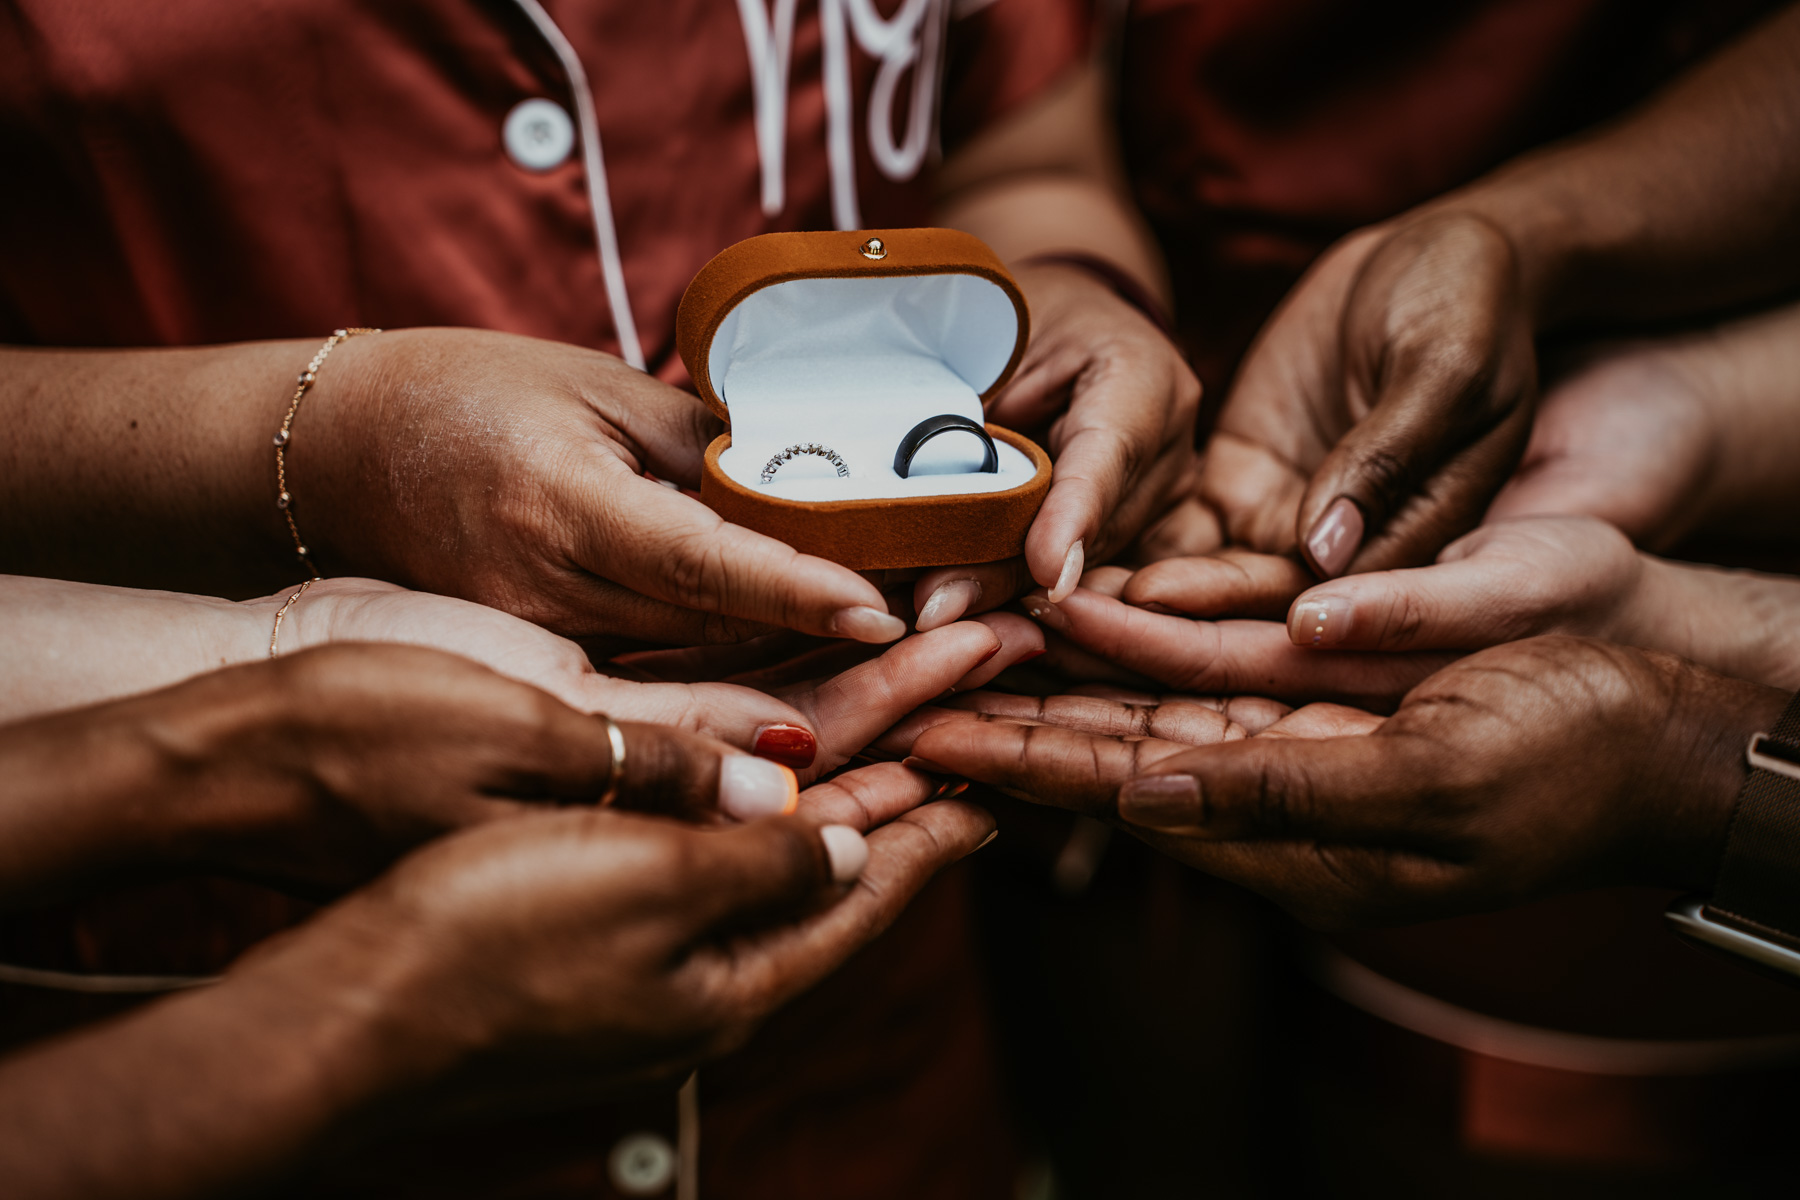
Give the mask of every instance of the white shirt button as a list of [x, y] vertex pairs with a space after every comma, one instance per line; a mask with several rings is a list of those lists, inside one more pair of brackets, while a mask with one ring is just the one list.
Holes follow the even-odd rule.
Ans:
[[669, 1141], [654, 1133], [640, 1132], [625, 1136], [615, 1145], [608, 1159], [608, 1172], [613, 1186], [626, 1196], [655, 1196], [666, 1190], [673, 1181], [676, 1171], [676, 1155]]
[[575, 129], [569, 114], [559, 105], [547, 99], [535, 98], [518, 103], [508, 114], [503, 125], [503, 140], [508, 154], [517, 165], [530, 171], [547, 171], [561, 164], [568, 159], [575, 143]]

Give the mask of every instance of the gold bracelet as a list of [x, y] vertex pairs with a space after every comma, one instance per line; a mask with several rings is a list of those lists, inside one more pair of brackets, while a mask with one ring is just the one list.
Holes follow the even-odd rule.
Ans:
[[325, 360], [338, 344], [354, 336], [381, 332], [379, 328], [351, 327], [336, 330], [326, 341], [298, 377], [297, 386], [281, 426], [272, 439], [276, 456], [278, 491], [276, 506], [282, 512], [292, 535], [298, 557], [314, 579], [320, 578], [320, 574], [311, 560], [308, 549], [299, 533], [292, 510], [293, 498], [288, 489], [285, 472], [285, 453], [291, 439], [292, 426], [302, 400], [314, 383]]
[[272, 660], [278, 656], [278, 646], [279, 632], [284, 619], [290, 610], [299, 600], [312, 584], [318, 581], [318, 576], [305, 580], [295, 592], [288, 597], [280, 607], [275, 615], [269, 647], [269, 656]]

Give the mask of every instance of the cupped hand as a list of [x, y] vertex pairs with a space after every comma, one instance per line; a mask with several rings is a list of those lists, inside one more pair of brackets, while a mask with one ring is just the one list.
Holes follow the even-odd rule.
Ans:
[[1589, 515], [1616, 525], [1635, 542], [1653, 550], [1671, 547], [1708, 520], [1727, 457], [1720, 426], [1722, 403], [1709, 394], [1691, 347], [1682, 344], [1646, 342], [1604, 348], [1545, 390], [1524, 458], [1489, 508], [1488, 521], [1543, 515]]
[[879, 643], [903, 633], [872, 584], [841, 566], [794, 551], [782, 542], [724, 522], [696, 499], [646, 478], [647, 474], [697, 488], [704, 452], [720, 425], [698, 400], [601, 352], [506, 334], [464, 329], [417, 329], [354, 339], [340, 347], [297, 418], [288, 460], [295, 519], [325, 573], [369, 575], [497, 607], [570, 636], [599, 635], [681, 644], [733, 640], [772, 626]]
[[[666, 682], [620, 678], [597, 671], [579, 645], [493, 608], [371, 580], [330, 578], [313, 585], [285, 617], [280, 640], [284, 653], [339, 642], [378, 642], [429, 646], [470, 658], [506, 676], [543, 689], [579, 711], [680, 728], [783, 763], [810, 780], [842, 765], [875, 735], [915, 707], [955, 687], [972, 688], [1043, 648], [1041, 632], [1017, 614], [992, 614], [904, 641], [882, 652], [838, 641], [812, 641], [792, 635], [770, 640], [832, 658], [765, 687], [728, 682]], [[749, 657], [762, 664], [754, 646], [630, 657], [638, 665], [703, 658], [701, 665], [732, 673]], [[259, 603], [267, 610], [291, 593], [285, 591]]]
[[965, 614], [998, 608], [1037, 583], [1060, 597], [1076, 586], [1086, 562], [1102, 562], [1120, 551], [1182, 498], [1192, 470], [1200, 384], [1172, 342], [1151, 321], [1080, 267], [1046, 264], [1020, 267], [1016, 276], [1032, 310], [1032, 337], [1016, 377], [988, 404], [989, 421], [1041, 438], [1055, 465], [1051, 489], [1029, 532], [1022, 560], [929, 570], [916, 582], [915, 597], [920, 631], [936, 628]]
[[1217, 512], [1229, 543], [1265, 553], [1300, 552], [1320, 577], [1429, 562], [1440, 548], [1475, 525], [1526, 447], [1536, 389], [1535, 322], [1522, 291], [1515, 251], [1502, 231], [1480, 217], [1430, 212], [1357, 233], [1327, 252], [1286, 299], [1252, 345], [1207, 448], [1199, 496]]
[[1064, 731], [1042, 731], [1018, 753], [948, 724], [919, 737], [914, 752], [979, 779], [991, 773], [1044, 800], [1119, 821], [1146, 841], [1192, 865], [1261, 892], [1319, 928], [1418, 920], [1509, 906], [1559, 891], [1611, 884], [1705, 888], [1717, 863], [1742, 775], [1742, 748], [1752, 732], [1770, 727], [1788, 699], [1781, 691], [1720, 676], [1675, 658], [1586, 639], [1547, 636], [1497, 647], [1456, 662], [1414, 689], [1385, 721], [1318, 707], [1299, 710], [1262, 736], [1134, 760], [1130, 744]]
[[719, 830], [608, 810], [544, 814], [466, 831], [420, 849], [374, 885], [328, 913], [311, 936], [325, 940], [343, 931], [390, 946], [401, 966], [389, 1001], [416, 1041], [438, 1031], [467, 1060], [493, 1060], [522, 1050], [531, 1058], [533, 1086], [543, 1085], [545, 1045], [565, 1072], [665, 1078], [737, 1045], [772, 1009], [816, 982], [886, 927], [936, 871], [978, 848], [994, 827], [986, 812], [954, 801], [927, 802], [936, 786], [920, 774], [889, 763], [845, 774], [803, 795], [799, 813]]

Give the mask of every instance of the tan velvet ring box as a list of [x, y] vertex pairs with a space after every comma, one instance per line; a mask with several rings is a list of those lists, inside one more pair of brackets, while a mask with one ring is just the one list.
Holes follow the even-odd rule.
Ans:
[[[766, 234], [739, 243], [718, 254], [692, 281], [678, 309], [677, 347], [704, 401], [729, 422], [730, 432], [713, 441], [705, 457], [701, 499], [726, 519], [854, 569], [900, 568], [993, 561], [1021, 554], [1027, 531], [1050, 486], [1051, 463], [1042, 449], [1016, 433], [991, 425], [999, 470], [979, 472], [985, 449], [974, 434], [950, 432], [924, 442], [906, 479], [894, 471], [895, 452], [908, 431], [933, 415], [956, 414], [981, 423], [984, 401], [1012, 377], [1030, 334], [1027, 307], [1012, 277], [987, 245], [969, 234], [941, 229]], [[787, 448], [812, 444], [831, 449], [848, 472], [815, 455], [794, 455], [763, 484], [763, 466]]]

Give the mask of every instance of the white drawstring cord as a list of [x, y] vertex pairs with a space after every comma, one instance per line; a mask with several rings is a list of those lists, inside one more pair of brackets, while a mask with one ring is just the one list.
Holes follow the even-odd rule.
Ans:
[[645, 370], [646, 364], [628, 297], [614, 222], [598, 124], [591, 89], [577, 53], [537, 0], [514, 0], [518, 8], [529, 18], [557, 57], [566, 74], [576, 106], [585, 173], [606, 293], [623, 359], [638, 370]]

